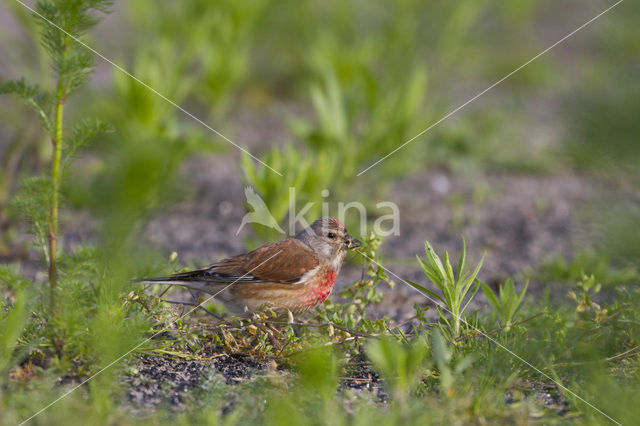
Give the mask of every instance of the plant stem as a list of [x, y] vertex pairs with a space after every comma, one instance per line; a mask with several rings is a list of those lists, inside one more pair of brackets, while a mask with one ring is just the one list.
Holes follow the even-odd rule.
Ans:
[[458, 337], [460, 333], [460, 323], [459, 304], [463, 302], [455, 300], [452, 300], [452, 304], [448, 307], [451, 313], [453, 324], [453, 337], [454, 339]]
[[[60, 168], [63, 138], [63, 119], [64, 105], [66, 98], [66, 89], [63, 75], [58, 78], [55, 113], [54, 135], [52, 141], [54, 149], [52, 163], [52, 189], [49, 220], [49, 273], [50, 295], [50, 309], [52, 314], [57, 313], [58, 307], [56, 294], [57, 292], [57, 248], [58, 226], [58, 213], [60, 178]], [[68, 57], [69, 41], [68, 36], [65, 36], [64, 47], [64, 56]]]

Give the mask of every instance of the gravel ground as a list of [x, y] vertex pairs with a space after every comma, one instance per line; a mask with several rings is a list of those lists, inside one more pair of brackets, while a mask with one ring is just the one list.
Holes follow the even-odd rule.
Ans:
[[207, 384], [215, 380], [221, 380], [228, 385], [236, 385], [243, 381], [264, 373], [270, 367], [265, 363], [260, 363], [254, 360], [238, 355], [218, 354], [208, 359], [198, 360], [187, 360], [149, 356], [142, 356], [131, 366], [123, 377], [122, 382], [127, 389], [125, 404], [130, 407], [132, 412], [140, 415], [161, 407], [176, 411], [184, 410], [189, 394], [197, 390], [206, 389]]

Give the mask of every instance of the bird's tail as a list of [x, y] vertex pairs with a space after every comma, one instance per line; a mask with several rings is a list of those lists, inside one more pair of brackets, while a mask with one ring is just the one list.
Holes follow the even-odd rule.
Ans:
[[138, 283], [154, 285], [177, 285], [185, 287], [191, 289], [195, 290], [204, 291], [211, 290], [211, 282], [193, 281], [189, 281], [177, 279], [174, 277], [159, 277], [157, 278], [148, 278], [136, 279], [132, 282]]

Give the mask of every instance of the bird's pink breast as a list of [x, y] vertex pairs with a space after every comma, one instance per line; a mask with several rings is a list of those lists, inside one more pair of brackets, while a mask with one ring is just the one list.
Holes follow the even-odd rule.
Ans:
[[307, 306], [311, 307], [323, 302], [328, 297], [337, 278], [337, 273], [329, 267], [324, 273], [319, 275], [317, 284], [311, 284], [308, 289], [305, 296]]

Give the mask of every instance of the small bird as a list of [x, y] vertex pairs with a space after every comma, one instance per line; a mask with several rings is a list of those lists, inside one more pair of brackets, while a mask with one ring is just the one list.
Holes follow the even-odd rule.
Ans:
[[205, 268], [176, 274], [167, 277], [147, 278], [139, 281], [147, 283], [170, 285], [179, 285], [213, 295], [224, 303], [231, 313], [240, 315], [256, 311], [259, 307], [267, 306], [280, 315], [290, 312], [296, 314], [303, 312], [323, 302], [331, 292], [348, 250], [360, 247], [360, 242], [349, 234], [341, 222], [333, 218], [320, 218], [293, 237], [262, 246], [251, 251], [224, 259]]

